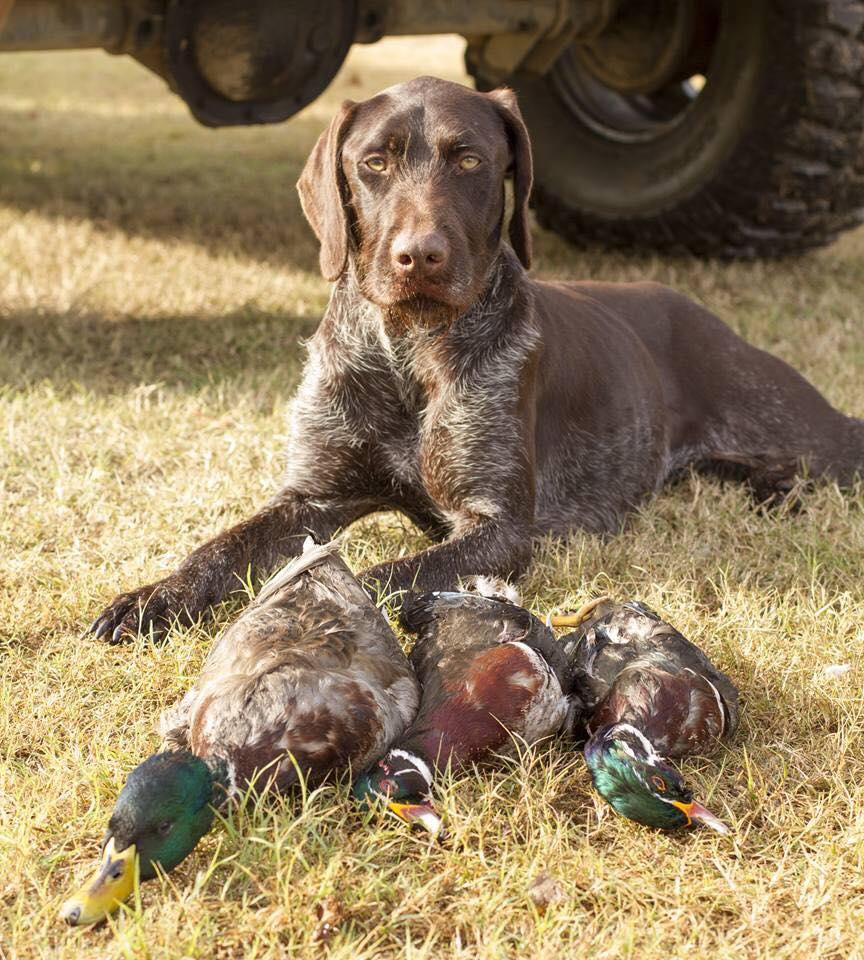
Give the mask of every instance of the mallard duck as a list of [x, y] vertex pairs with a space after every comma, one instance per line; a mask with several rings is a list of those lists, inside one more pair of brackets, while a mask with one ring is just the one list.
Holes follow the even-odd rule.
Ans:
[[417, 718], [387, 754], [355, 782], [354, 795], [368, 803], [373, 797], [382, 798], [398, 816], [410, 823], [419, 822], [433, 833], [441, 831], [441, 822], [430, 799], [434, 772], [451, 767], [458, 770], [517, 750], [519, 744], [529, 745], [557, 733], [568, 719], [572, 681], [563, 650], [550, 629], [529, 612], [502, 596], [487, 596], [465, 591], [408, 594], [402, 603], [401, 622], [405, 629], [419, 636], [409, 658], [423, 689]]
[[653, 827], [673, 829], [699, 822], [725, 834], [727, 827], [694, 799], [677, 771], [666, 761], [695, 754], [706, 755], [735, 732], [739, 719], [737, 690], [728, 677], [717, 669], [704, 653], [652, 610], [636, 600], [618, 604], [602, 597], [572, 617], [549, 617], [554, 626], [579, 626], [575, 632], [561, 639], [573, 669], [575, 694], [583, 702], [586, 740], [583, 752], [596, 789], [621, 815]]
[[97, 877], [64, 905], [60, 915], [71, 925], [97, 922], [132, 892], [137, 861], [142, 881], [155, 876], [157, 867], [169, 872], [188, 856], [213, 822], [215, 809], [252, 783], [281, 791], [294, 787], [302, 773], [309, 782], [319, 781], [330, 772], [351, 766], [361, 770], [383, 754], [415, 716], [419, 699], [418, 683], [389, 624], [330, 545], [317, 546], [308, 542], [306, 551], [272, 578], [249, 607], [216, 642], [193, 689], [161, 720], [166, 749], [148, 758], [131, 772], [111, 814]]

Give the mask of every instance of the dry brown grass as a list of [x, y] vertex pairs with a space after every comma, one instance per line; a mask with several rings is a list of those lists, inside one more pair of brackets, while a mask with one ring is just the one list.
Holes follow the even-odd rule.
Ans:
[[[127, 771], [155, 748], [154, 718], [194, 677], [215, 627], [174, 634], [167, 645], [111, 648], [80, 635], [113, 592], [161, 575], [204, 537], [253, 510], [277, 485], [283, 412], [299, 363], [298, 341], [313, 329], [328, 294], [292, 188], [304, 157], [336, 103], [422, 71], [462, 77], [458, 48], [451, 40], [357, 50], [326, 97], [282, 127], [216, 132], [198, 128], [158, 81], [133, 64], [96, 53], [0, 57], [0, 685], [0, 955], [11, 957], [341, 957], [434, 957], [844, 958], [864, 956], [864, 751], [862, 743], [864, 493], [819, 489], [796, 518], [757, 515], [740, 490], [693, 478], [657, 498], [611, 543], [583, 537], [541, 546], [523, 592], [534, 610], [572, 606], [596, 590], [643, 597], [699, 642], [739, 682], [746, 705], [739, 740], [717, 759], [686, 765], [699, 794], [735, 827], [731, 840], [704, 832], [667, 837], [611, 816], [593, 800], [581, 761], [557, 745], [507, 769], [444, 784], [454, 841], [441, 849], [353, 809], [340, 785], [235, 812], [167, 882], [145, 885], [142, 902], [107, 928], [68, 931], [54, 920], [64, 892], [90, 868], [110, 807]], [[751, 339], [798, 365], [837, 405], [864, 417], [864, 232], [817, 255], [784, 264], [720, 265], [578, 253], [548, 234], [537, 237], [539, 274], [664, 280], [706, 302]], [[387, 516], [355, 528], [349, 559], [358, 565], [409, 550], [420, 535]], [[316, 906], [331, 896], [344, 914], [341, 932], [326, 946], [316, 940]], [[541, 916], [528, 889], [543, 870], [560, 884], [561, 897]], [[825, 665], [850, 664], [847, 674], [827, 680]]]

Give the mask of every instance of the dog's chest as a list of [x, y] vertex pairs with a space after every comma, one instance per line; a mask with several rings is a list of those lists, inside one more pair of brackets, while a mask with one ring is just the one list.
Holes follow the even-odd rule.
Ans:
[[426, 486], [423, 474], [424, 450], [435, 443], [436, 427], [447, 404], [447, 398], [455, 392], [447, 370], [442, 367], [428, 341], [418, 337], [390, 341], [383, 337], [379, 343], [378, 364], [381, 372], [368, 399], [365, 428], [378, 470], [391, 486], [420, 493]]
[[409, 364], [391, 362], [388, 366], [388, 401], [386, 405], [387, 412], [380, 425], [376, 444], [384, 472], [402, 486], [416, 487], [421, 485], [420, 462], [422, 441], [429, 403], [428, 393]]
[[[509, 439], [514, 432], [514, 417], [518, 401], [520, 364], [513, 361], [508, 350], [482, 364], [470, 364], [471, 357], [455, 349], [452, 344], [428, 334], [390, 340], [379, 331], [365, 339], [360, 350], [343, 353], [339, 370], [341, 409], [352, 443], [365, 447], [367, 461], [375, 474], [388, 488], [427, 496], [430, 482], [437, 488], [449, 485], [459, 471], [459, 464], [470, 459], [469, 451], [482, 444], [482, 435], [490, 433], [494, 442]], [[471, 377], [465, 376], [462, 367], [471, 367]], [[454, 364], [454, 355], [463, 362]]]

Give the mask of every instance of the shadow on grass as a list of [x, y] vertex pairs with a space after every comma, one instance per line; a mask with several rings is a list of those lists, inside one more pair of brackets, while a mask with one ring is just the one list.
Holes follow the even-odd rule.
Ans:
[[293, 388], [304, 356], [300, 340], [314, 332], [319, 316], [297, 316], [246, 309], [210, 318], [188, 315], [154, 318], [127, 317], [113, 320], [91, 315], [25, 312], [0, 317], [0, 383], [17, 390], [44, 381], [61, 391], [80, 384], [97, 393], [110, 394], [126, 391], [130, 386], [158, 382], [193, 392], [209, 384], [224, 384], [239, 381], [247, 388], [283, 379], [285, 396]]
[[[148, 239], [190, 242], [214, 255], [230, 254], [279, 267], [289, 265], [317, 276], [319, 247], [301, 211], [295, 185], [304, 163], [326, 121], [318, 111], [272, 127], [205, 129], [183, 114], [105, 115], [96, 103], [93, 111], [41, 107], [38, 112], [0, 108], [0, 204], [49, 217], [90, 220], [98, 227]], [[655, 279], [687, 288], [711, 302], [718, 287], [734, 291], [736, 304], [756, 296], [768, 279], [775, 288], [789, 282], [811, 300], [829, 284], [854, 288], [860, 281], [859, 257], [807, 257], [771, 264], [769, 276], [765, 264], [701, 262], [687, 256], [655, 258], [650, 250], [613, 252], [599, 247], [574, 247], [548, 231], [535, 230], [536, 268], [560, 277], [610, 279]]]
[[208, 130], [178, 116], [108, 117], [80, 110], [0, 111], [0, 204], [50, 217], [84, 219], [140, 238], [189, 241], [214, 254], [230, 254], [280, 266], [289, 265], [317, 274], [318, 246], [302, 215], [294, 184], [322, 126], [320, 120], [299, 118], [284, 126], [265, 130]]

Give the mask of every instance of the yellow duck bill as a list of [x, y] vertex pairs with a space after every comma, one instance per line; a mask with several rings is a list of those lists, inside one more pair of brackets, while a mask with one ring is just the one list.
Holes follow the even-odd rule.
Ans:
[[443, 821], [431, 803], [402, 803], [391, 801], [387, 805], [390, 810], [405, 822], [412, 826], [416, 824], [421, 826], [435, 838], [442, 841], [445, 837]]
[[129, 897], [135, 886], [137, 859], [134, 843], [117, 854], [114, 846], [115, 842], [112, 836], [104, 848], [102, 860], [96, 876], [64, 903], [60, 911], [60, 918], [71, 926], [85, 925], [97, 923], [116, 910]]
[[673, 805], [679, 808], [687, 817], [689, 822], [695, 821], [704, 825], [721, 834], [725, 835], [730, 832], [728, 826], [703, 806], [695, 801], [687, 803], [672, 801]]

